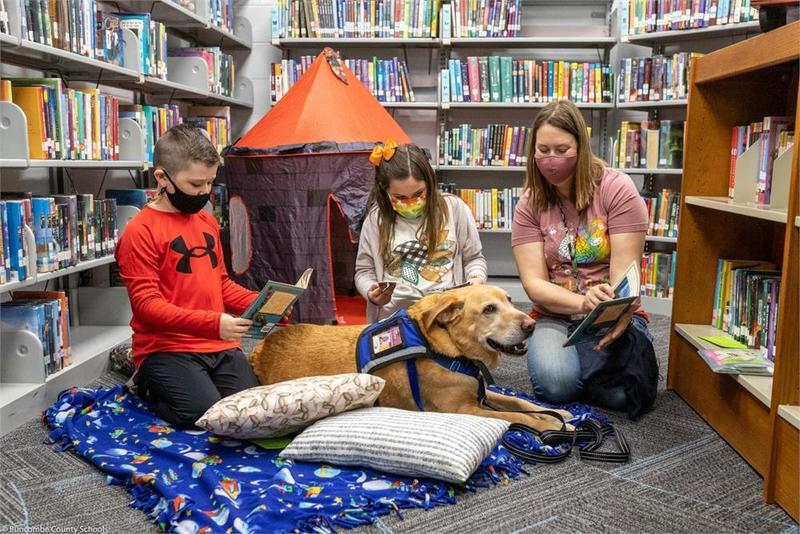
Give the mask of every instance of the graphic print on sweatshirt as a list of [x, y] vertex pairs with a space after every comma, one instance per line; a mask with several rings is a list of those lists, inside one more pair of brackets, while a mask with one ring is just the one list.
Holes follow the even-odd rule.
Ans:
[[170, 249], [181, 255], [181, 259], [176, 263], [176, 271], [185, 274], [192, 274], [191, 260], [202, 258], [208, 256], [212, 269], [217, 267], [218, 259], [217, 254], [214, 249], [215, 247], [215, 240], [214, 236], [206, 232], [202, 232], [205, 241], [204, 245], [197, 245], [189, 247], [181, 234], [170, 242]]

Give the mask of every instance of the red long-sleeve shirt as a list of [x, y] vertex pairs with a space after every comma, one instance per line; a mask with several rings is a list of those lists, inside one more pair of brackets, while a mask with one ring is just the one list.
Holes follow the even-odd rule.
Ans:
[[252, 302], [258, 293], [241, 287], [228, 277], [221, 248], [218, 225], [213, 216], [204, 210], [192, 215], [160, 211], [148, 206], [128, 223], [120, 239], [116, 252], [116, 257], [121, 275], [127, 288], [132, 308], [133, 349], [134, 361], [137, 369], [148, 355], [157, 352], [182, 352], [213, 353], [239, 347], [241, 343], [222, 340], [219, 334], [220, 315], [224, 312], [242, 313]]

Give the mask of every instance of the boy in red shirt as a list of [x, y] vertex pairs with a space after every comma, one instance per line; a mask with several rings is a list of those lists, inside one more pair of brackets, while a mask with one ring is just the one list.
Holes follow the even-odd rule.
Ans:
[[219, 227], [213, 215], [203, 209], [208, 200], [221, 158], [202, 130], [182, 124], [172, 128], [159, 138], [154, 151], [154, 175], [158, 183], [159, 195], [128, 223], [115, 253], [120, 272], [127, 288], [132, 308], [133, 349], [137, 389], [158, 416], [178, 428], [191, 428], [208, 408], [223, 397], [260, 384], [241, 349], [240, 340], [252, 322], [227, 313], [240, 314], [256, 299], [258, 293], [241, 287], [228, 277], [220, 243]]

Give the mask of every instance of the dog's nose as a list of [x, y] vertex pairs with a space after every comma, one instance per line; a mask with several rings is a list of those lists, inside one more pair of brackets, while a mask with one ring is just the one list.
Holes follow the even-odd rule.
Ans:
[[525, 316], [522, 322], [521, 327], [526, 336], [529, 336], [534, 332], [535, 322], [530, 316]]

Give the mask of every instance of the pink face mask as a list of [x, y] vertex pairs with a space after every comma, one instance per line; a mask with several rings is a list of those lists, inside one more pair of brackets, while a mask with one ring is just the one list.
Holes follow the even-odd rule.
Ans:
[[557, 186], [565, 182], [573, 174], [577, 164], [577, 154], [570, 156], [535, 156], [536, 165], [544, 177], [553, 185]]

